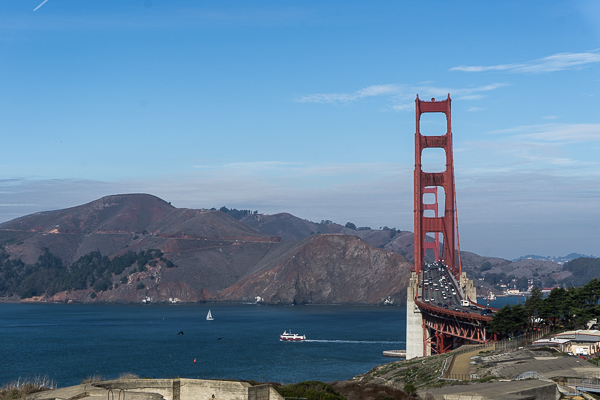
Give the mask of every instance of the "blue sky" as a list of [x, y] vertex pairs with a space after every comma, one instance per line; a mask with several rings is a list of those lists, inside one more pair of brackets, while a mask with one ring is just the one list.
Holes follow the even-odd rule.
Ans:
[[[419, 1], [168, 1], [164, 0], [108, 1], [23, 0], [0, 3], [0, 129], [2, 140], [0, 167], [0, 222], [31, 213], [75, 206], [109, 194], [149, 192], [179, 207], [204, 208], [225, 206], [270, 213], [285, 212], [314, 221], [325, 219], [362, 226], [413, 229], [412, 181], [414, 164], [415, 100], [451, 96], [457, 198], [461, 248], [483, 255], [511, 258], [526, 254], [563, 255], [572, 252], [600, 255], [600, 4], [596, 1]], [[444, 133], [443, 117], [427, 115], [422, 120], [422, 133]], [[435, 151], [425, 159], [434, 168], [442, 159]]]

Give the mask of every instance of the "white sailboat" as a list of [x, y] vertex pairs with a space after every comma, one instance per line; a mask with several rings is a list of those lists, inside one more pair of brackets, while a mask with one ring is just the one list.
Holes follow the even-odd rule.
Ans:
[[208, 321], [211, 321], [215, 319], [213, 318], [210, 310], [210, 308], [206, 317], [207, 322]]

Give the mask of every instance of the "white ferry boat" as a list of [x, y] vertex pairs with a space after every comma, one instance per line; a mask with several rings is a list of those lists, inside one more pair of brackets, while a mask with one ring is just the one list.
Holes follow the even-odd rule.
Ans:
[[280, 340], [283, 341], [301, 341], [306, 340], [306, 336], [304, 335], [300, 335], [293, 333], [285, 331], [280, 336]]

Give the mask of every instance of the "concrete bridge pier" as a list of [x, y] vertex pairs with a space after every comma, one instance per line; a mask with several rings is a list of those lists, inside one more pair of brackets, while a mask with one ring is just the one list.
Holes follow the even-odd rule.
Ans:
[[[407, 317], [406, 330], [406, 360], [424, 355], [424, 331], [422, 316], [420, 309], [415, 305], [415, 299], [418, 294], [418, 276], [415, 272], [411, 272], [410, 284], [407, 289], [407, 306], [406, 313]], [[427, 355], [431, 355], [431, 350], [428, 345], [426, 349]]]
[[466, 299], [471, 301], [475, 303], [477, 302], [476, 291], [473, 280], [468, 279], [466, 272], [462, 272], [460, 276], [460, 287], [463, 292], [463, 297]]

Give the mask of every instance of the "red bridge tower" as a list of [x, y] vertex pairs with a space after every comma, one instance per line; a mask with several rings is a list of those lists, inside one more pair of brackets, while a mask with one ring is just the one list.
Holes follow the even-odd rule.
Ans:
[[[422, 101], [417, 96], [416, 101], [415, 166], [414, 175], [414, 232], [415, 236], [414, 251], [414, 268], [418, 276], [423, 268], [425, 250], [432, 247], [425, 240], [425, 236], [430, 233], [434, 235], [437, 244], [434, 249], [435, 256], [443, 259], [445, 264], [449, 267], [456, 278], [460, 279], [461, 268], [456, 259], [455, 246], [457, 242], [455, 219], [455, 196], [451, 121], [451, 100], [449, 94], [447, 100], [437, 101]], [[437, 136], [425, 136], [420, 133], [420, 121], [422, 113], [432, 113], [435, 112], [445, 113], [447, 126], [445, 134]], [[442, 172], [429, 172], [423, 171], [421, 162], [423, 150], [428, 148], [441, 148], [445, 150], [446, 162], [446, 169]], [[439, 188], [443, 189], [444, 195], [444, 215], [438, 216], [437, 202]], [[435, 206], [423, 202], [424, 193], [435, 193]], [[439, 251], [435, 251], [439, 243], [439, 233], [443, 236], [442, 254], [438, 256]], [[423, 211], [432, 209], [435, 208], [435, 213], [433, 217], [425, 216]]]
[[[482, 311], [484, 307], [476, 304], [476, 294], [473, 282], [461, 274], [460, 258], [456, 217], [451, 120], [451, 100], [449, 94], [446, 100], [438, 101], [421, 101], [417, 96], [416, 101], [415, 166], [414, 175], [414, 265], [407, 293], [406, 355], [407, 359], [446, 352], [465, 343], [485, 343], [492, 339], [487, 336], [485, 327], [491, 317]], [[442, 260], [456, 278], [453, 284], [460, 295], [462, 309], [439, 303], [435, 304], [432, 295], [423, 281], [424, 258], [426, 249], [433, 249], [436, 261]], [[420, 122], [422, 113], [444, 113], [446, 120], [446, 133], [439, 135], [422, 135], [420, 131]], [[445, 169], [441, 172], [423, 171], [422, 166], [423, 151], [429, 148], [442, 148], [445, 153]], [[424, 195], [435, 197], [433, 202], [424, 203]], [[427, 235], [434, 236], [434, 242], [426, 241]], [[441, 236], [442, 242], [441, 255], [439, 245]], [[439, 209], [439, 203], [443, 203], [443, 209]]]

